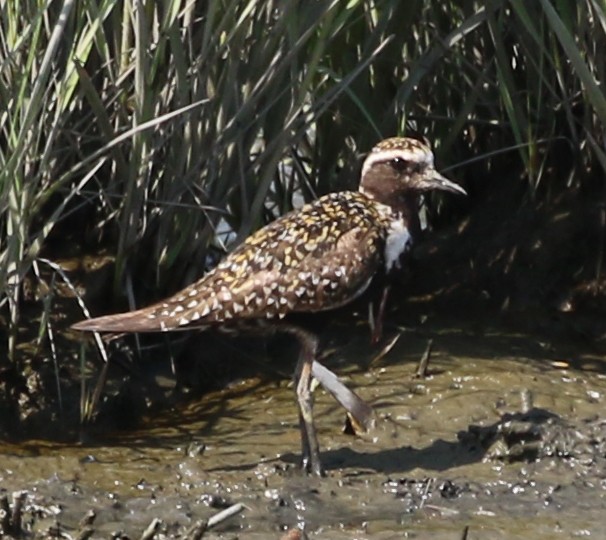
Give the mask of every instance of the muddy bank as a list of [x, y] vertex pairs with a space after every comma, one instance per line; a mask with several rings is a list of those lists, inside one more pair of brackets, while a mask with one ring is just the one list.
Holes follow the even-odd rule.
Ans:
[[[155, 537], [186, 538], [196, 524], [232, 504], [243, 503], [243, 510], [204, 534], [203, 538], [279, 538], [285, 529], [303, 527], [309, 538], [460, 538], [467, 527], [467, 538], [542, 538], [587, 536], [606, 537], [606, 419], [603, 415], [606, 387], [604, 357], [553, 340], [547, 342], [497, 328], [479, 331], [477, 325], [428, 324], [391, 330], [390, 337], [400, 335], [392, 349], [378, 358], [362, 332], [347, 344], [338, 332], [332, 339], [333, 354], [326, 361], [375, 407], [381, 420], [375, 432], [360, 438], [342, 434], [343, 415], [330, 397], [318, 389], [315, 409], [327, 479], [306, 478], [298, 473], [299, 439], [293, 393], [287, 380], [270, 383], [251, 378], [186, 405], [170, 408], [146, 421], [136, 432], [100, 436], [85, 445], [56, 445], [34, 441], [1, 448], [0, 486], [10, 501], [14, 492], [26, 490], [21, 530], [43, 537], [59, 532], [74, 537], [83, 529], [79, 522], [92, 510], [95, 516], [89, 528], [93, 537], [138, 537], [157, 518]], [[413, 374], [430, 338], [433, 343], [427, 378], [416, 378]]]

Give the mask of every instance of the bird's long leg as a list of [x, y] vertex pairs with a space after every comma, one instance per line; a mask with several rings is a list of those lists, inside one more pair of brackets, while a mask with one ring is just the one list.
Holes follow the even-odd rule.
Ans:
[[345, 386], [333, 372], [315, 360], [312, 365], [312, 375], [335, 399], [353, 418], [365, 431], [369, 431], [374, 428], [376, 421], [376, 417], [373, 408], [360, 398], [356, 393]]
[[300, 344], [301, 349], [295, 372], [295, 382], [296, 392], [299, 409], [299, 417], [302, 447], [302, 466], [304, 470], [319, 476], [324, 475], [319, 454], [319, 446], [313, 418], [313, 395], [311, 390], [312, 374], [312, 368], [317, 352], [318, 340], [316, 336], [298, 327], [284, 325], [281, 329], [297, 338]]
[[371, 342], [373, 345], [378, 343], [381, 340], [383, 332], [383, 327], [384, 315], [387, 302], [389, 295], [390, 290], [390, 286], [386, 285], [383, 289], [376, 316], [374, 318], [374, 325], [371, 331]]

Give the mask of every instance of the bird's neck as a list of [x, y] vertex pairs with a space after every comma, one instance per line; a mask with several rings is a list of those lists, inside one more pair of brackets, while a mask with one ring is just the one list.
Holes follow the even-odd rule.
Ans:
[[360, 186], [360, 192], [365, 196], [389, 209], [395, 220], [403, 220], [412, 238], [417, 238], [421, 231], [420, 222], [418, 212], [419, 203], [418, 196], [410, 191], [392, 190], [375, 190], [370, 186]]

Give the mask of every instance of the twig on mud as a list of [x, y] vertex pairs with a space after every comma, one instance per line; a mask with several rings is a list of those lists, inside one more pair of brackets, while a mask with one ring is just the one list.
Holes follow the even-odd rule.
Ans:
[[225, 520], [240, 512], [245, 506], [241, 503], [236, 503], [211, 517], [208, 521], [208, 528], [212, 528], [220, 523]]
[[207, 520], [198, 520], [187, 532], [185, 538], [188, 540], [200, 540], [203, 536], [207, 529], [209, 529], [215, 526], [240, 512], [245, 506], [241, 503], [236, 503], [212, 516], [212, 517]]
[[426, 483], [423, 495], [422, 494], [421, 500], [419, 504], [419, 510], [422, 509], [426, 502], [427, 501], [429, 492], [434, 482], [434, 478], [429, 478]]
[[154, 538], [162, 522], [159, 518], [154, 518], [145, 530], [141, 536], [139, 540], [150, 540]]
[[141, 540], [151, 540], [155, 536], [162, 523], [162, 520], [155, 517], [143, 532], [141, 536]]
[[385, 357], [393, 348], [400, 338], [403, 332], [400, 332], [389, 341], [381, 350], [371, 360], [368, 365], [368, 367], [375, 367], [377, 363]]
[[433, 343], [433, 339], [429, 339], [427, 345], [426, 349], [420, 361], [415, 374], [415, 378], [427, 378], [428, 367], [431, 356]]
[[469, 526], [465, 526], [464, 530], [463, 531], [461, 536], [461, 540], [467, 540], [469, 531]]

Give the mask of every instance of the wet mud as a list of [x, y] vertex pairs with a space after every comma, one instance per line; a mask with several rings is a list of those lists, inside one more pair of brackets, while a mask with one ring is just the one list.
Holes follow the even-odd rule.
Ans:
[[[367, 330], [338, 332], [327, 340], [331, 355], [324, 361], [376, 409], [379, 421], [374, 432], [355, 437], [344, 433], [344, 414], [324, 391], [316, 389], [315, 414], [327, 478], [304, 477], [298, 469], [299, 437], [293, 390], [288, 380], [272, 382], [251, 378], [187, 404], [169, 407], [150, 417], [135, 431], [99, 436], [83, 445], [63, 445], [34, 441], [0, 447], [0, 523], [6, 533], [20, 532], [30, 537], [101, 538], [222, 538], [278, 539], [301, 528], [309, 539], [492, 538], [606, 538], [606, 416], [604, 410], [606, 367], [604, 357], [588, 347], [581, 349], [560, 335], [544, 340], [500, 326], [487, 330], [486, 323], [428, 322], [388, 330], [382, 355], [368, 344]], [[236, 513], [202, 533], [205, 520], [236, 504]], [[414, 375], [424, 354], [429, 358], [425, 376]]]

